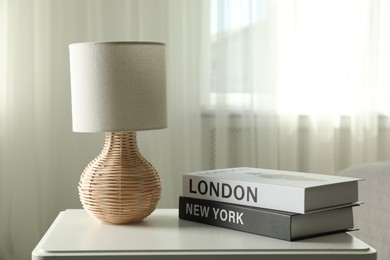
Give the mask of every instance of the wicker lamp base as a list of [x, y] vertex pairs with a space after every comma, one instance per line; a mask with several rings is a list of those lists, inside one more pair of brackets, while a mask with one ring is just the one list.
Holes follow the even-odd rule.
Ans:
[[160, 197], [161, 191], [160, 179], [157, 172], [154, 168], [140, 153], [138, 149], [135, 132], [115, 132], [113, 133], [107, 133], [105, 143], [102, 151], [99, 156], [88, 164], [81, 176], [78, 188], [81, 202], [85, 210], [87, 211], [98, 220], [115, 224], [121, 224], [135, 222], [139, 222], [153, 212]]

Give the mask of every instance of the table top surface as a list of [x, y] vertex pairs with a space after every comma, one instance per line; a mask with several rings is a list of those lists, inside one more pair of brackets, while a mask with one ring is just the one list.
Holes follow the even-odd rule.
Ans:
[[[355, 254], [376, 256], [376, 251], [367, 244], [348, 233], [344, 232], [291, 242], [203, 224], [178, 219], [178, 209], [157, 209], [148, 217], [139, 224], [117, 225], [102, 223], [97, 221], [83, 210], [76, 210], [68, 210], [61, 212], [33, 252], [33, 255], [96, 254], [130, 254], [135, 252], [139, 253], [152, 254], [175, 252], [188, 253], [205, 252], [214, 253], [221, 252], [228, 253], [249, 252], [259, 254], [271, 254], [275, 253], [282, 254], [300, 254], [304, 253], [313, 254], [327, 252], [331, 254]], [[373, 256], [366, 259], [375, 259]]]

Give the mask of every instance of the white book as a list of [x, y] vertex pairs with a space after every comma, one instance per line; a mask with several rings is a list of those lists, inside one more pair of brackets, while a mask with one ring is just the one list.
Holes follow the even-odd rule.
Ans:
[[362, 179], [339, 176], [308, 173], [244, 167], [232, 168], [189, 173], [183, 174], [183, 196], [194, 198], [251, 206], [304, 214], [313, 210], [340, 205], [352, 203], [358, 201], [358, 182]]

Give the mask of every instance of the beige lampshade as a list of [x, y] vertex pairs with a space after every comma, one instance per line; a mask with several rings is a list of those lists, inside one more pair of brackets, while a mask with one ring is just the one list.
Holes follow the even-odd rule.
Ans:
[[118, 132], [167, 128], [165, 52], [165, 47], [164, 43], [148, 42], [98, 42], [96, 43], [77, 43], [69, 45], [70, 55], [71, 87], [73, 132]]

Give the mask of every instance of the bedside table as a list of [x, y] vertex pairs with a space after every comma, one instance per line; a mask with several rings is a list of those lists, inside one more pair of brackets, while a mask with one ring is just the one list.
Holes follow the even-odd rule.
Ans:
[[192, 222], [178, 219], [178, 209], [157, 209], [141, 223], [130, 225], [116, 225], [100, 223], [87, 214], [84, 210], [78, 210], [67, 210], [60, 213], [32, 253], [32, 260], [55, 259], [83, 260], [88, 259], [110, 260], [119, 259], [172, 259], [201, 260], [215, 259], [222, 260], [238, 259], [242, 260], [246, 259], [299, 260], [325, 260], [329, 259], [336, 260], [376, 260], [376, 250], [348, 233], [340, 233], [291, 242]]

